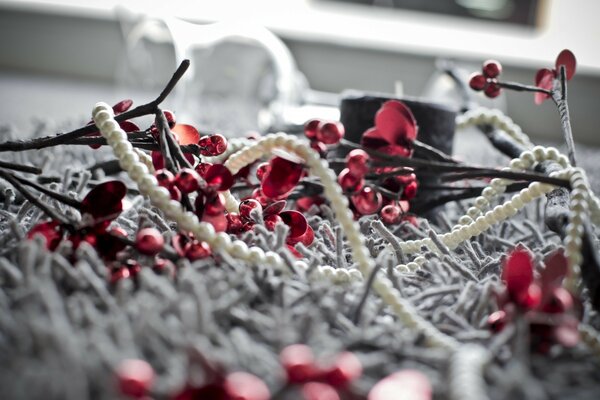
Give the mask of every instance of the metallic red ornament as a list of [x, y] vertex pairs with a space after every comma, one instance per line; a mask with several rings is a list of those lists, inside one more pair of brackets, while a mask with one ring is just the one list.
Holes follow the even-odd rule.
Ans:
[[220, 193], [215, 193], [217, 194], [212, 194], [206, 198], [206, 201], [204, 205], [204, 211], [203, 215], [215, 216], [222, 214], [224, 215], [225, 209], [225, 197]]
[[530, 253], [526, 250], [521, 248], [517, 248], [509, 254], [502, 271], [502, 278], [506, 284], [506, 286], [509, 296], [513, 301], [526, 294], [530, 286], [533, 282], [533, 261]]
[[480, 91], [484, 90], [487, 85], [487, 78], [481, 74], [476, 72], [472, 74], [471, 75], [469, 79], [469, 85], [472, 89], [476, 91]]
[[63, 236], [63, 231], [61, 227], [59, 222], [55, 221], [46, 221], [38, 224], [31, 228], [27, 234], [27, 238], [30, 239], [34, 238], [37, 235], [41, 235], [45, 240], [46, 248], [51, 251], [54, 251], [58, 246]]
[[356, 192], [363, 188], [364, 183], [364, 179], [361, 177], [355, 175], [351, 172], [349, 168], [344, 168], [340, 173], [338, 177], [338, 183], [341, 187], [344, 192]]
[[310, 143], [310, 147], [314, 150], [322, 157], [324, 157], [326, 155], [327, 151], [327, 147], [324, 143], [317, 141], [313, 141]]
[[563, 65], [565, 66], [566, 74], [566, 79], [569, 80], [574, 76], [576, 69], [576, 59], [574, 54], [568, 49], [563, 49], [559, 54], [556, 59], [555, 63], [556, 75], [558, 76], [560, 70], [560, 66]]
[[201, 241], [193, 240], [188, 245], [185, 250], [185, 257], [192, 261], [209, 257], [212, 253], [209, 245], [205, 242]]
[[248, 221], [252, 221], [253, 219], [251, 215], [252, 210], [256, 209], [262, 211], [262, 206], [257, 200], [253, 199], [248, 199], [241, 201], [239, 206], [240, 216], [243, 220]]
[[289, 383], [303, 383], [312, 380], [317, 376], [318, 370], [315, 364], [314, 356], [310, 347], [302, 344], [296, 344], [285, 347], [280, 354], [280, 361], [287, 374], [287, 379]]
[[187, 194], [195, 191], [200, 188], [200, 182], [201, 178], [196, 171], [190, 168], [182, 168], [175, 177], [174, 181], [174, 185], [183, 193]]
[[196, 128], [190, 125], [184, 124], [177, 124], [171, 129], [179, 145], [184, 146], [184, 145], [197, 144], [200, 137], [199, 133]]
[[414, 198], [416, 196], [418, 188], [418, 184], [417, 182], [413, 180], [404, 187], [403, 192], [402, 198], [406, 200], [410, 200]]
[[416, 370], [404, 370], [388, 376], [377, 383], [371, 390], [368, 395], [368, 400], [396, 400], [400, 399], [421, 400], [432, 400], [432, 387], [426, 375]]
[[318, 382], [310, 382], [303, 385], [301, 390], [302, 396], [302, 400], [340, 400], [340, 397], [338, 393], [334, 388], [327, 384]]
[[490, 98], [494, 98], [498, 97], [501, 93], [501, 88], [497, 83], [493, 82], [489, 82], [487, 87], [485, 88], [484, 92], [486, 96]]
[[203, 178], [208, 170], [213, 164], [208, 162], [200, 162], [194, 168], [197, 173]]
[[369, 167], [368, 163], [370, 159], [369, 155], [364, 150], [360, 149], [354, 149], [348, 153], [345, 160], [346, 162], [346, 166], [354, 176], [359, 177], [363, 177], [369, 171]]
[[222, 212], [212, 215], [205, 212], [200, 221], [205, 222], [212, 224], [216, 232], [225, 232], [228, 224], [227, 219], [224, 213], [224, 207]]
[[506, 325], [508, 319], [507, 314], [504, 310], [498, 310], [491, 314], [488, 318], [487, 323], [489, 327], [492, 332], [497, 333], [504, 329]]
[[163, 236], [157, 229], [153, 228], [143, 228], [137, 233], [136, 238], [136, 248], [140, 253], [148, 255], [155, 255], [163, 250], [165, 241]]
[[118, 217], [123, 209], [123, 199], [127, 193], [127, 189], [124, 183], [120, 181], [114, 180], [99, 184], [90, 191], [82, 200], [80, 212], [91, 216], [94, 224], [99, 228], [107, 228], [111, 221]]
[[155, 373], [151, 365], [145, 361], [136, 359], [127, 359], [120, 363], [116, 370], [116, 374], [119, 388], [121, 393], [127, 397], [135, 399], [140, 399], [148, 393], [155, 379]]
[[344, 136], [345, 131], [344, 127], [342, 123], [338, 121], [321, 121], [318, 125], [316, 135], [316, 140], [327, 145], [337, 144]]
[[270, 168], [270, 166], [268, 162], [264, 162], [260, 164], [259, 164], [256, 169], [256, 176], [260, 183], [264, 178], [264, 177]]
[[214, 164], [205, 172], [204, 178], [208, 186], [212, 189], [219, 191], [223, 191], [228, 190], [232, 186], [234, 182], [234, 178], [229, 169], [222, 164]]
[[171, 199], [177, 201], [181, 201], [182, 195], [181, 191], [174, 185], [168, 188]]
[[334, 387], [339, 388], [347, 385], [361, 376], [363, 368], [362, 369], [362, 364], [358, 358], [354, 353], [347, 351], [338, 354], [333, 364], [333, 365], [325, 370], [322, 376], [325, 381]]
[[232, 234], [236, 234], [240, 232], [241, 231], [243, 226], [243, 222], [239, 214], [231, 212], [226, 215], [227, 223], [227, 232]]
[[274, 157], [270, 162], [270, 170], [266, 173], [261, 185], [261, 190], [264, 195], [271, 199], [283, 197], [291, 192], [296, 186], [302, 177], [303, 169], [303, 165], [285, 159], [281, 157]]
[[403, 214], [401, 209], [398, 205], [394, 204], [390, 204], [383, 207], [380, 211], [380, 215], [381, 219], [385, 224], [390, 225], [399, 223]]
[[307, 121], [304, 126], [304, 132], [307, 138], [311, 140], [315, 140], [317, 139], [317, 135], [319, 124], [323, 121], [320, 119], [312, 119], [308, 121]]
[[288, 244], [294, 244], [300, 241], [305, 234], [306, 234], [309, 227], [306, 219], [303, 214], [297, 211], [293, 210], [287, 210], [289, 211], [284, 211], [279, 214], [283, 221], [290, 229], [287, 240]]
[[225, 378], [224, 387], [229, 399], [234, 400], [270, 400], [270, 393], [268, 388], [264, 382], [254, 375], [244, 372], [235, 372], [230, 374]]
[[170, 188], [173, 184], [175, 179], [175, 176], [169, 171], [165, 169], [160, 169], [155, 172], [155, 176], [158, 182], [158, 185], [166, 188]]
[[277, 224], [283, 222], [282, 218], [278, 215], [276, 214], [272, 214], [274, 215], [269, 215], [265, 217], [264, 218], [264, 223], [266, 228], [271, 231], [274, 231]]
[[112, 107], [114, 114], [117, 115], [125, 112], [129, 110], [133, 104], [133, 101], [130, 99], [124, 99], [117, 103]]
[[380, 209], [382, 205], [383, 199], [381, 194], [377, 191], [370, 187], [363, 187], [359, 192], [351, 196], [352, 203], [357, 211], [362, 215], [368, 215], [376, 213]]
[[228, 143], [226, 138], [219, 134], [214, 134], [201, 137], [197, 144], [200, 146], [200, 153], [205, 156], [216, 156], [221, 154], [225, 152], [227, 148]]
[[483, 65], [482, 69], [483, 75], [487, 78], [495, 78], [501, 74], [502, 70], [501, 64], [497, 61], [495, 60], [488, 60], [483, 63]]

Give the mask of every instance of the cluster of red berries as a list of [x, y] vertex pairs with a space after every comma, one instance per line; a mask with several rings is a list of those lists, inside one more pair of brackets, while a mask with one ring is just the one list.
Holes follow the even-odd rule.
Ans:
[[327, 151], [327, 146], [339, 143], [344, 136], [345, 132], [345, 129], [342, 123], [338, 121], [331, 121], [319, 119], [313, 119], [306, 122], [304, 128], [304, 132], [306, 136], [310, 141], [311, 147], [322, 155], [324, 155]]
[[578, 329], [579, 313], [577, 301], [569, 291], [562, 287], [562, 282], [568, 271], [566, 259], [561, 251], [557, 251], [548, 256], [544, 261], [545, 268], [541, 271], [538, 278], [534, 278], [534, 262], [530, 252], [522, 248], [518, 248], [508, 255], [503, 269], [502, 278], [506, 285], [506, 290], [498, 295], [498, 304], [500, 309], [489, 316], [488, 321], [490, 329], [494, 332], [499, 332], [512, 320], [522, 317], [529, 321], [531, 345], [534, 350], [544, 353], [548, 351], [553, 344], [560, 344], [566, 347], [571, 347], [577, 344], [579, 337]]
[[473, 73], [469, 80], [469, 86], [474, 90], [479, 91], [483, 91], [486, 96], [490, 98], [494, 98], [500, 95], [502, 90], [498, 83], [498, 76], [501, 74], [502, 70], [501, 64], [497, 61], [493, 60], [488, 60], [483, 63], [482, 73]]

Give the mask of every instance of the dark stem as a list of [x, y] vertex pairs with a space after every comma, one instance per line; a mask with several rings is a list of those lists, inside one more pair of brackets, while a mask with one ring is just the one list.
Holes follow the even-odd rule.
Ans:
[[11, 174], [5, 171], [0, 170], [0, 176], [7, 181], [18, 191], [22, 194], [24, 198], [44, 212], [45, 214], [53, 220], [65, 225], [70, 225], [69, 221], [63, 216], [39, 200], [38, 196], [35, 196], [23, 185]]
[[[162, 156], [164, 160], [165, 168], [170, 171], [176, 174], [178, 170], [177, 165], [172, 157], [169, 144], [167, 137], [168, 134], [167, 129], [159, 129], [159, 141], [160, 149]], [[159, 117], [163, 112], [159, 110], [155, 110], [155, 122], [158, 128], [160, 118]]]
[[538, 87], [534, 86], [521, 84], [516, 82], [497, 82], [497, 85], [504, 88], [516, 91], [535, 92], [539, 93], [543, 93], [549, 96], [552, 96], [552, 91]]
[[[21, 151], [33, 149], [39, 149], [64, 144], [81, 137], [97, 131], [96, 125], [90, 124], [67, 133], [50, 136], [24, 141], [15, 141], [0, 143], [0, 152], [5, 151]], [[115, 116], [115, 120], [119, 122], [146, 115], [153, 114], [158, 107], [170, 93], [186, 71], [190, 64], [190, 60], [184, 60], [180, 65], [164, 89], [157, 98], [150, 102], [123, 113]]]
[[574, 168], [576, 165], [575, 146], [572, 131], [570, 120], [570, 116], [567, 99], [566, 69], [563, 64], [560, 67], [559, 90], [553, 90], [551, 96], [557, 107], [560, 116], [561, 126], [568, 151], [569, 161]]
[[192, 166], [189, 162], [184, 156], [182, 151], [179, 145], [176, 141], [173, 134], [170, 129], [168, 122], [162, 110], [158, 108], [155, 114], [155, 120], [157, 128], [161, 134], [161, 138], [163, 137], [163, 133], [169, 147], [169, 150], [176, 161], [180, 167], [191, 168]]
[[30, 173], [38, 175], [42, 173], [42, 170], [38, 167], [20, 164], [12, 162], [0, 161], [0, 168], [2, 168], [26, 173]]
[[29, 186], [40, 192], [45, 194], [50, 197], [62, 203], [70, 206], [79, 210], [81, 207], [81, 202], [60, 193], [55, 192], [37, 183], [18, 176], [12, 176], [22, 184]]

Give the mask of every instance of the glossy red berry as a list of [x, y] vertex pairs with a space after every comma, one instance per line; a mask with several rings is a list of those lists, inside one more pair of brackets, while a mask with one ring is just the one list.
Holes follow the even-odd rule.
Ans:
[[351, 198], [352, 203], [357, 211], [362, 215], [368, 215], [376, 213], [380, 209], [383, 202], [382, 196], [379, 192], [375, 190], [370, 187], [363, 187], [358, 193], [354, 194]]
[[131, 274], [130, 270], [126, 267], [120, 267], [111, 271], [110, 278], [110, 283], [114, 285], [115, 284], [121, 280], [124, 279], [130, 278], [132, 274]]
[[359, 378], [362, 373], [362, 364], [358, 358], [354, 353], [347, 351], [341, 353], [337, 356], [333, 365], [324, 372], [323, 377], [325, 381], [334, 387], [342, 387]]
[[205, 156], [216, 156], [221, 154], [225, 152], [227, 148], [228, 143], [226, 138], [222, 135], [218, 134], [214, 134], [201, 137], [197, 144], [201, 147], [200, 153]]
[[206, 201], [204, 205], [204, 215], [214, 216], [225, 213], [225, 199], [222, 193], [218, 193], [207, 197]]
[[501, 93], [501, 88], [498, 84], [494, 82], [490, 82], [484, 91], [485, 95], [490, 98], [494, 98], [498, 97]]
[[339, 142], [344, 136], [345, 131], [344, 127], [341, 122], [335, 121], [321, 121], [318, 126], [317, 133], [317, 140], [327, 145], [335, 144]]
[[121, 362], [117, 368], [116, 373], [119, 388], [121, 393], [127, 397], [136, 399], [140, 399], [146, 395], [150, 389], [155, 379], [155, 374], [153, 368], [146, 361], [135, 359], [129, 359]]
[[185, 257], [192, 261], [209, 257], [212, 253], [210, 246], [206, 242], [194, 240], [185, 248]]
[[208, 170], [213, 164], [208, 162], [201, 162], [197, 164], [194, 169], [202, 178], [204, 178], [206, 173]]
[[268, 206], [268, 205], [271, 201], [272, 200], [265, 196], [260, 188], [257, 188], [252, 192], [251, 197], [259, 202], [263, 208]]
[[182, 197], [182, 194], [180, 190], [174, 185], [169, 187], [168, 188], [171, 199], [176, 201], [180, 201]]
[[266, 228], [271, 231], [274, 231], [277, 224], [283, 222], [282, 218], [278, 215], [276, 214], [272, 214], [274, 215], [269, 215], [265, 217], [264, 218], [264, 223]]
[[253, 219], [251, 215], [253, 210], [257, 209], [262, 213], [262, 206], [257, 200], [253, 199], [248, 199], [241, 201], [239, 206], [240, 216], [243, 220], [248, 221], [252, 221]]
[[394, 204], [390, 204], [383, 207], [380, 211], [380, 215], [381, 219], [385, 224], [390, 225], [399, 223], [401, 219], [403, 214], [401, 209], [398, 205]]
[[303, 385], [301, 390], [302, 396], [302, 400], [340, 400], [340, 397], [337, 391], [331, 386], [327, 384], [319, 382], [310, 382]]
[[188, 168], [184, 168], [179, 171], [175, 177], [174, 184], [182, 193], [190, 193], [195, 191], [199, 189], [200, 185], [200, 177], [196, 171], [192, 169]]
[[383, 379], [373, 386], [368, 395], [367, 400], [396, 400], [400, 399], [421, 400], [432, 400], [432, 387], [426, 375], [416, 370], [409, 370], [407, 369], [390, 375]]
[[354, 176], [363, 177], [369, 170], [368, 162], [370, 158], [368, 154], [364, 150], [360, 149], [355, 149], [350, 151], [346, 157], [346, 166]]
[[517, 304], [526, 310], [530, 310], [536, 308], [541, 303], [542, 293], [540, 286], [536, 283], [532, 283], [527, 289], [527, 290], [519, 294], [515, 300]]
[[487, 78], [483, 75], [479, 73], [472, 73], [469, 80], [469, 85], [472, 89], [477, 91], [481, 91], [485, 89], [487, 85]]
[[307, 138], [311, 140], [315, 140], [317, 138], [317, 134], [319, 125], [322, 121], [321, 119], [312, 119], [308, 121], [307, 121], [304, 126], [304, 132]]
[[140, 253], [148, 255], [155, 255], [161, 251], [164, 247], [164, 238], [158, 230], [154, 228], [143, 228], [137, 233], [136, 238], [136, 248]]
[[338, 182], [344, 192], [354, 192], [358, 191], [362, 188], [364, 184], [364, 180], [362, 178], [355, 175], [351, 172], [349, 168], [344, 168], [340, 173], [338, 177]]
[[270, 169], [265, 175], [261, 184], [262, 193], [269, 198], [276, 199], [289, 194], [296, 186], [300, 180], [304, 171], [303, 165], [281, 157], [274, 157], [270, 162]]
[[270, 168], [270, 166], [268, 162], [264, 162], [260, 164], [259, 164], [256, 169], [256, 176], [257, 178], [261, 183], [264, 178], [266, 173], [267, 173]]
[[231, 212], [226, 215], [227, 221], [227, 232], [230, 233], [234, 234], [238, 233], [242, 230], [243, 226], [243, 222], [239, 214]]
[[234, 400], [270, 400], [270, 393], [268, 388], [264, 382], [254, 375], [244, 372], [235, 372], [230, 374], [225, 378], [224, 387], [229, 399]]
[[327, 154], [327, 147], [324, 143], [317, 141], [313, 141], [310, 143], [310, 147], [314, 150], [322, 157]]
[[489, 327], [492, 332], [497, 333], [504, 329], [506, 325], [507, 321], [507, 313], [503, 310], [498, 310], [491, 314], [488, 318], [487, 323]]
[[219, 191], [224, 191], [229, 189], [233, 185], [234, 181], [233, 176], [227, 167], [222, 164], [214, 164], [209, 168], [205, 174], [204, 178], [207, 184], [211, 189]]
[[488, 60], [483, 63], [483, 69], [482, 67], [483, 74], [485, 77], [490, 78], [495, 78], [502, 73], [502, 69], [501, 65], [498, 61], [494, 60]]
[[55, 221], [48, 221], [35, 225], [27, 234], [27, 238], [31, 239], [37, 235], [41, 235], [45, 240], [47, 249], [52, 251], [57, 248], [63, 236], [63, 232], [61, 227], [59, 223]]
[[308, 346], [301, 344], [294, 344], [283, 349], [280, 354], [280, 361], [287, 374], [288, 383], [303, 383], [308, 381], [314, 379], [318, 371], [312, 351]]
[[168, 188], [172, 185], [173, 185], [175, 177], [169, 170], [164, 169], [160, 169], [155, 172], [155, 176], [158, 182], [158, 185], [163, 187]]
[[403, 194], [402, 198], [406, 200], [410, 200], [414, 198], [416, 196], [418, 187], [418, 183], [415, 181], [411, 181], [405, 186], [403, 190]]

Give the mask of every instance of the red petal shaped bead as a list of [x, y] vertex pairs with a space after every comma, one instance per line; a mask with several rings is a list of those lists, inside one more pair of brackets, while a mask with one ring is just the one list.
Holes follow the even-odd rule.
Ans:
[[224, 191], [230, 189], [234, 182], [233, 176], [227, 167], [222, 164], [213, 164], [207, 171], [204, 176], [204, 178], [208, 186], [213, 189], [219, 191]]
[[226, 151], [227, 147], [227, 141], [225, 137], [219, 134], [215, 134], [211, 135], [207, 135], [200, 138], [198, 144], [201, 148], [200, 153], [205, 156], [216, 156], [221, 154]]
[[102, 183], [93, 188], [84, 198], [82, 201], [80, 210], [82, 214], [87, 214], [91, 215], [97, 225], [101, 225], [107, 227], [113, 219], [117, 218], [123, 209], [123, 199], [127, 193], [127, 189], [124, 183], [120, 181], [115, 180]]
[[487, 79], [482, 74], [476, 73], [472, 73], [469, 79], [469, 85], [472, 89], [476, 91], [480, 91], [484, 90], [487, 85]]
[[512, 299], [515, 299], [526, 292], [533, 281], [533, 261], [529, 252], [520, 248], [518, 248], [510, 253], [505, 263], [502, 274], [502, 278], [505, 282], [509, 295]]
[[576, 69], [576, 59], [573, 53], [569, 49], [564, 49], [558, 55], [555, 63], [555, 67], [558, 75], [560, 72], [560, 66], [565, 65], [566, 79], [569, 80], [574, 76]]
[[[548, 90], [552, 90], [554, 85], [555, 71], [547, 69], [541, 69], [537, 71], [535, 78], [535, 85], [540, 88]], [[540, 104], [547, 99], [551, 97], [550, 95], [543, 93], [536, 92], [534, 95], [534, 100], [535, 104]]]
[[310, 119], [312, 120], [307, 121], [304, 126], [304, 132], [306, 137], [311, 140], [311, 141], [316, 139], [319, 125], [322, 121], [321, 119]]
[[279, 214], [285, 224], [289, 226], [290, 230], [288, 235], [288, 239], [295, 242], [290, 244], [298, 243], [297, 242], [306, 232], [308, 228], [308, 224], [306, 219], [303, 214], [297, 211], [293, 210], [287, 210], [289, 211], [284, 211]]
[[117, 115], [125, 112], [129, 110], [133, 104], [133, 101], [130, 99], [125, 99], [115, 104], [112, 108], [115, 115]]
[[331, 386], [327, 384], [318, 382], [310, 382], [303, 385], [301, 391], [303, 400], [340, 400], [340, 397], [337, 391]]
[[370, 158], [368, 154], [364, 150], [360, 149], [354, 149], [348, 153], [345, 160], [347, 168], [354, 176], [359, 177], [363, 177], [369, 171], [369, 167], [368, 163]]
[[325, 371], [323, 377], [325, 381], [334, 387], [342, 387], [359, 378], [362, 373], [362, 364], [358, 358], [354, 353], [347, 351], [341, 353], [337, 356], [333, 365]]
[[368, 215], [376, 213], [381, 207], [383, 200], [382, 196], [379, 192], [375, 190], [370, 187], [364, 187], [356, 194], [351, 197], [352, 203], [358, 212], [363, 215]]
[[92, 244], [96, 249], [96, 250], [101, 257], [106, 260], [114, 260], [119, 252], [125, 249], [128, 245], [123, 241], [118, 239], [119, 236], [126, 238], [128, 233], [120, 227], [114, 227], [108, 232], [95, 235], [87, 235], [84, 240]]
[[483, 69], [482, 67], [483, 74], [485, 77], [490, 78], [495, 78], [501, 74], [502, 70], [501, 64], [498, 61], [494, 60], [488, 60], [483, 63]]
[[204, 211], [203, 215], [215, 216], [225, 213], [225, 199], [222, 193], [218, 193], [213, 195], [208, 196], [204, 205]]
[[390, 225], [399, 223], [401, 219], [402, 215], [402, 210], [398, 205], [394, 204], [390, 204], [383, 207], [380, 211], [380, 216], [382, 221], [386, 224]]
[[309, 143], [311, 148], [312, 149], [318, 153], [320, 157], [324, 157], [326, 155], [327, 151], [327, 147], [324, 143], [317, 141], [313, 141]]
[[294, 189], [300, 180], [303, 172], [303, 165], [285, 159], [280, 157], [275, 157], [270, 162], [271, 167], [265, 176], [261, 184], [262, 193], [269, 198], [279, 198], [286, 195]]
[[148, 255], [155, 255], [163, 250], [165, 241], [163, 236], [157, 229], [153, 228], [143, 228], [137, 233], [136, 238], [136, 248], [140, 253]]
[[27, 238], [30, 239], [34, 238], [37, 235], [42, 235], [45, 239], [46, 248], [51, 251], [55, 250], [59, 244], [63, 236], [63, 231], [61, 227], [59, 222], [55, 221], [49, 221], [40, 223], [31, 228], [27, 234]]
[[265, 217], [264, 219], [264, 223], [266, 228], [271, 231], [274, 231], [277, 224], [283, 222], [281, 217], [279, 215], [273, 214], [275, 215], [270, 215]]
[[264, 177], [269, 170], [270, 166], [268, 162], [264, 162], [260, 164], [259, 164], [256, 169], [256, 176], [260, 183], [264, 178]]
[[200, 177], [196, 171], [190, 168], [182, 168], [175, 177], [174, 181], [174, 185], [183, 193], [190, 193], [195, 191], [199, 189], [200, 185]]
[[198, 133], [197, 129], [190, 125], [184, 124], [176, 124], [171, 130], [176, 138], [179, 145], [184, 146], [182, 145], [198, 144], [200, 137], [199, 133]]
[[151, 154], [152, 162], [155, 170], [160, 170], [165, 168], [165, 162], [161, 152], [156, 150], [155, 150], [151, 152]]
[[335, 144], [339, 142], [344, 136], [345, 131], [344, 127], [341, 122], [337, 121], [321, 121], [318, 126], [317, 131], [316, 137], [318, 141], [323, 143], [327, 145]]
[[432, 400], [432, 387], [426, 375], [416, 370], [404, 370], [388, 376], [377, 383], [371, 390], [368, 395], [368, 400], [396, 400], [400, 399], [421, 400]]
[[140, 130], [139, 126], [132, 122], [127, 120], [125, 121], [119, 122], [119, 125], [121, 129], [127, 133], [135, 132], [140, 131]]
[[490, 98], [494, 98], [498, 97], [501, 93], [501, 87], [494, 82], [489, 82], [488, 86], [485, 88], [484, 92], [486, 96]]
[[210, 215], [205, 212], [202, 218], [202, 222], [206, 222], [212, 224], [216, 232], [225, 232], [228, 224], [227, 219], [224, 212], [219, 213], [215, 215]]
[[418, 184], [416, 181], [413, 181], [409, 183], [404, 187], [403, 192], [402, 198], [405, 200], [409, 200], [413, 199], [416, 195], [417, 194]]
[[279, 359], [287, 375], [288, 382], [293, 383], [303, 383], [308, 381], [314, 379], [318, 371], [315, 362], [314, 356], [310, 347], [302, 344], [294, 344], [286, 347], [281, 351]]
[[268, 216], [278, 214], [285, 208], [287, 202], [285, 200], [281, 200], [272, 203], [268, 206], [264, 208], [263, 212], [263, 216]]
[[180, 190], [174, 185], [168, 188], [170, 195], [172, 200], [179, 201], [181, 200], [182, 196], [182, 194]]
[[417, 135], [416, 123], [414, 121], [414, 117], [408, 108], [402, 103], [398, 101], [393, 100], [385, 102], [375, 115], [375, 126], [387, 143], [393, 145], [400, 145], [406, 142], [411, 142], [415, 140]]
[[542, 294], [541, 289], [539, 285], [533, 282], [525, 291], [521, 293], [515, 298], [515, 302], [521, 307], [526, 310], [531, 310], [537, 308], [541, 304]]
[[314, 231], [310, 225], [308, 225], [305, 233], [296, 239], [299, 242], [307, 246], [311, 245], [314, 240], [315, 234], [314, 236]]
[[573, 297], [569, 291], [561, 287], [555, 287], [547, 297], [547, 298], [543, 305], [542, 310], [543, 312], [555, 314], [559, 313], [563, 313], [572, 310], [574, 306], [574, 301]]
[[243, 221], [238, 213], [229, 213], [226, 215], [227, 223], [227, 232], [231, 234], [235, 234], [239, 233], [242, 229], [243, 225]]
[[253, 209], [259, 209], [262, 213], [262, 206], [257, 200], [253, 199], [247, 199], [240, 202], [239, 206], [240, 216], [243, 220], [248, 221], [252, 221], [253, 219], [251, 214]]
[[234, 372], [227, 376], [224, 382], [224, 388], [231, 400], [270, 400], [270, 393], [268, 388], [262, 380], [251, 374], [244, 372]]
[[120, 391], [124, 395], [131, 398], [139, 399], [146, 395], [150, 389], [155, 379], [155, 374], [153, 368], [146, 361], [134, 359], [129, 359], [121, 362], [116, 370], [116, 374]]

